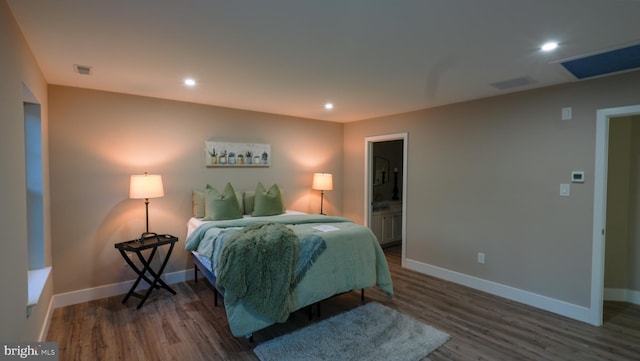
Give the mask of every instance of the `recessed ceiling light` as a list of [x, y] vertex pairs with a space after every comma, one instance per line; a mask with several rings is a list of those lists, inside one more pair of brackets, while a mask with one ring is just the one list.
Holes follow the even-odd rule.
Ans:
[[541, 46], [541, 50], [546, 51], [551, 51], [557, 48], [558, 47], [558, 43], [556, 42], [547, 42]]
[[326, 104], [325, 102], [324, 108], [327, 110], [332, 110], [334, 107], [333, 103], [329, 102], [327, 102]]
[[192, 87], [196, 85], [196, 81], [195, 80], [191, 78], [188, 78], [184, 80], [184, 84], [189, 87]]

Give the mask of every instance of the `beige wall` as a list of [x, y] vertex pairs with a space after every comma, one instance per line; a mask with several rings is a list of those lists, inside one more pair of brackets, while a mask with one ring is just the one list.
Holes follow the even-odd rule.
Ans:
[[[128, 200], [129, 175], [146, 172], [162, 174], [166, 197], [150, 200], [149, 220], [151, 232], [176, 234], [180, 240], [166, 272], [182, 270], [192, 267], [184, 248], [187, 221], [191, 213], [191, 189], [202, 189], [207, 183], [222, 188], [229, 181], [238, 190], [254, 190], [258, 180], [268, 187], [277, 182], [285, 191], [285, 200], [289, 209], [319, 214], [320, 203], [319, 192], [311, 190], [312, 174], [319, 171], [334, 173], [335, 190], [325, 193], [324, 211], [339, 216], [342, 212], [342, 124], [330, 122], [300, 119], [276, 115], [59, 86], [49, 86], [50, 122], [53, 259], [55, 267], [55, 293], [74, 291], [132, 279], [134, 275], [124, 264], [113, 244], [135, 238], [144, 230], [144, 205], [142, 200]], [[205, 168], [204, 143], [209, 139], [229, 141], [270, 143], [272, 148], [272, 165], [268, 168]]]
[[45, 264], [51, 265], [51, 243], [49, 229], [49, 206], [47, 134], [47, 90], [45, 81], [5, 1], [0, 1], [0, 80], [0, 166], [2, 170], [0, 192], [0, 226], [2, 233], [0, 240], [3, 250], [0, 254], [0, 309], [0, 341], [37, 341], [45, 321], [46, 314], [52, 295], [52, 283], [50, 279], [45, 288], [39, 304], [33, 308], [30, 317], [26, 315], [27, 295], [27, 274], [28, 270], [26, 201], [23, 95], [23, 85], [27, 87], [31, 93], [41, 103], [43, 139], [43, 180], [44, 184], [43, 199], [44, 204]]
[[[407, 227], [406, 252], [409, 259], [586, 307], [590, 307], [590, 294], [593, 209], [593, 183], [596, 109], [640, 103], [640, 71], [606, 78], [529, 91], [392, 116], [345, 124], [344, 138], [344, 215], [363, 221], [364, 197], [363, 183], [364, 161], [364, 137], [408, 131]], [[572, 185], [570, 197], [559, 197], [559, 184], [570, 183], [571, 170], [585, 170], [586, 183]], [[573, 121], [561, 121], [561, 107], [573, 106]], [[486, 252], [486, 265], [476, 263], [477, 252]]]

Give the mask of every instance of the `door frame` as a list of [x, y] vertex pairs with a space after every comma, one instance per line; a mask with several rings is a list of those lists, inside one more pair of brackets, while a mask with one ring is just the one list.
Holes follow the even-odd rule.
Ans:
[[640, 105], [598, 109], [596, 115], [596, 140], [594, 178], [594, 203], [592, 257], [591, 294], [591, 302], [590, 323], [597, 326], [601, 326], [603, 321], [605, 247], [606, 241], [605, 237], [606, 221], [607, 182], [609, 140], [609, 124], [611, 118], [636, 115], [640, 114]]
[[370, 228], [371, 213], [371, 204], [373, 196], [372, 168], [373, 166], [373, 144], [379, 142], [398, 140], [403, 140], [403, 146], [402, 187], [402, 243], [402, 255], [401, 259], [403, 268], [405, 266], [406, 250], [406, 222], [407, 218], [408, 168], [408, 132], [398, 133], [365, 137], [365, 168], [364, 187], [365, 191], [364, 198], [364, 204], [365, 226]]

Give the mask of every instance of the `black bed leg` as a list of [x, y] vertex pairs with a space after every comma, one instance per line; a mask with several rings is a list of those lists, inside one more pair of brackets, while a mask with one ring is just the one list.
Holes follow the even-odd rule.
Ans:
[[214, 289], [214, 306], [217, 307], [218, 305], [218, 291]]
[[365, 298], [364, 294], [365, 292], [364, 288], [362, 289], [361, 290], [361, 303], [363, 303], [364, 305]]
[[196, 267], [194, 267], [194, 280], [196, 284], [198, 282], [198, 278], [197, 274], [198, 268]]

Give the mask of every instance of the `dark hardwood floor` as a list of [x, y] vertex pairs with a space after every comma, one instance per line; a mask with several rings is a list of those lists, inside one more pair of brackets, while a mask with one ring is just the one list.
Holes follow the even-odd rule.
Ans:
[[[615, 302], [605, 302], [605, 325], [599, 328], [451, 283], [404, 269], [400, 265], [400, 247], [385, 250], [394, 282], [395, 296], [392, 300], [376, 289], [366, 290], [366, 302], [375, 301], [400, 311], [450, 334], [451, 340], [428, 356], [431, 361], [447, 360], [640, 360], [640, 306]], [[173, 285], [178, 294], [174, 296], [163, 290], [153, 293], [141, 310], [136, 310], [136, 299], [130, 300], [128, 305], [121, 304], [122, 295], [56, 309], [53, 314], [47, 340], [59, 342], [60, 360], [258, 360], [251, 350], [259, 343], [310, 324], [305, 311], [297, 311], [285, 324], [278, 324], [256, 333], [254, 343], [250, 343], [247, 339], [231, 337], [223, 307], [214, 307], [213, 294], [203, 279], [196, 284], [192, 281]], [[313, 322], [356, 307], [360, 304], [360, 292], [353, 292], [322, 302], [322, 316], [314, 318]]]

